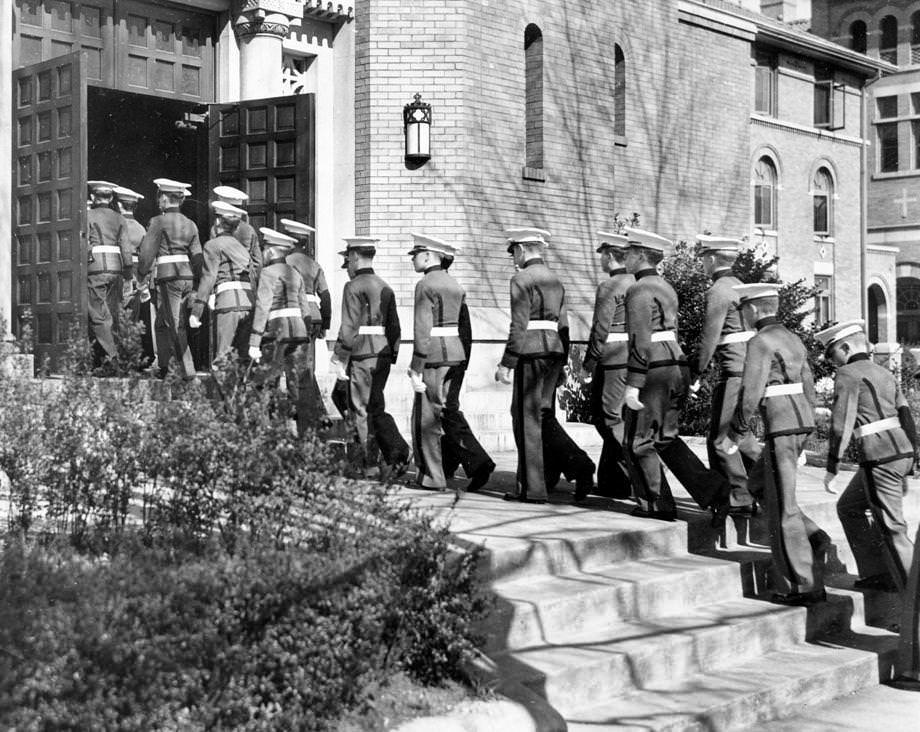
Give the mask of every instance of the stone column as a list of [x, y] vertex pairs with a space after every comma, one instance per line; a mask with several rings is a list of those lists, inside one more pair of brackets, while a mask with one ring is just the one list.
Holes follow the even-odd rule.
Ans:
[[298, 0], [246, 0], [234, 25], [240, 48], [240, 101], [279, 96], [282, 92], [282, 41], [288, 37], [291, 26], [300, 25], [303, 15], [303, 4]]

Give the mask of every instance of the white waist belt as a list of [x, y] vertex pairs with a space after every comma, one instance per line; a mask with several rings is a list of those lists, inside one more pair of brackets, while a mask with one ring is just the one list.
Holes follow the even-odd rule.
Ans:
[[650, 337], [651, 342], [672, 342], [676, 341], [676, 334], [672, 331], [661, 331], [657, 332], [653, 332]]
[[155, 264], [165, 264], [189, 262], [188, 256], [183, 254], [177, 255], [166, 255], [157, 257]]
[[91, 250], [93, 254], [114, 254], [121, 255], [121, 250], [118, 246], [110, 245], [94, 245]]
[[219, 284], [216, 289], [216, 293], [219, 294], [226, 291], [235, 290], [244, 290], [248, 291], [251, 290], [251, 285], [249, 282], [235, 281], [227, 281]]
[[438, 337], [459, 336], [458, 326], [435, 326], [431, 328], [430, 335], [433, 337]]
[[361, 325], [358, 329], [358, 335], [378, 335], [382, 336], [385, 335], [385, 330], [384, 326]]
[[558, 331], [558, 324], [556, 321], [542, 320], [530, 320], [527, 326], [527, 330], [545, 330]]
[[860, 438], [883, 431], [900, 428], [901, 424], [899, 418], [895, 417], [892, 417], [868, 423], [856, 428], [853, 433], [856, 438]]
[[139, 257], [137, 254], [133, 254], [132, 257], [132, 263], [137, 264], [139, 261]]
[[629, 338], [628, 333], [622, 332], [617, 332], [615, 333], [608, 333], [605, 343], [627, 342]]
[[312, 294], [306, 294], [306, 300], [317, 305], [320, 305], [320, 299], [318, 295]]
[[726, 335], [721, 338], [717, 345], [725, 345], [737, 343], [744, 343], [751, 339], [756, 333], [755, 331], [743, 331], [741, 332], [731, 333]]
[[764, 393], [764, 397], [771, 397], [803, 393], [803, 387], [801, 382], [795, 382], [797, 383], [781, 384], [776, 384], [767, 386]]
[[272, 320], [280, 318], [286, 318], [290, 317], [295, 318], [301, 318], [302, 314], [301, 309], [296, 307], [290, 307], [271, 311], [268, 316], [268, 320]]

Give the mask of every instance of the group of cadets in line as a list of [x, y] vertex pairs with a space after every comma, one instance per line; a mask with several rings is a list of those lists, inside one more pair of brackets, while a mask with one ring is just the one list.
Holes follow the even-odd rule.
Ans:
[[[677, 509], [662, 466], [667, 467], [718, 527], [728, 515], [751, 516], [763, 505], [770, 527], [777, 603], [808, 605], [826, 597], [818, 566], [831, 540], [798, 506], [795, 480], [806, 438], [814, 429], [815, 390], [804, 344], [778, 320], [779, 294], [774, 283], [743, 284], [731, 273], [741, 241], [700, 234], [697, 251], [712, 284], [706, 295], [705, 325], [696, 356], [688, 361], [678, 342], [678, 301], [674, 289], [657, 271], [672, 242], [649, 231], [600, 232], [597, 250], [606, 279], [597, 287], [593, 320], [583, 368], [592, 375], [590, 400], [593, 421], [604, 442], [594, 484], [595, 464], [555, 420], [555, 399], [570, 349], [565, 287], [544, 260], [550, 232], [522, 227], [505, 232], [515, 270], [510, 283], [511, 329], [494, 379], [512, 386], [511, 417], [518, 456], [515, 487], [504, 500], [543, 504], [562, 475], [575, 484], [576, 502], [592, 493], [636, 500], [634, 515], [673, 522]], [[301, 431], [316, 424], [324, 411], [314, 376], [315, 342], [330, 326], [330, 297], [323, 272], [301, 246], [313, 230], [300, 222], [281, 220], [289, 235], [262, 227], [262, 243], [245, 219], [245, 193], [224, 186], [216, 189], [212, 235], [202, 248], [195, 225], [178, 211], [190, 187], [158, 178], [159, 210], [144, 235], [130, 214], [141, 194], [100, 181], [91, 182], [89, 315], [92, 338], [99, 354], [114, 355], [112, 325], [121, 309], [122, 278], [131, 279], [139, 293], [156, 284], [155, 339], [158, 370], [163, 374], [175, 357], [183, 374], [192, 374], [186, 327], [199, 328], [205, 306], [215, 317], [215, 358], [235, 353], [284, 369]], [[414, 459], [418, 487], [441, 490], [461, 465], [474, 492], [487, 484], [496, 466], [474, 436], [459, 406], [460, 387], [471, 355], [472, 336], [464, 289], [448, 272], [459, 246], [415, 232], [409, 256], [420, 278], [415, 288], [413, 350], [407, 375], [414, 393], [411, 448], [386, 410], [384, 390], [402, 338], [394, 291], [372, 268], [378, 238], [350, 237], [340, 254], [349, 277], [342, 294], [341, 325], [329, 366], [337, 379], [332, 401], [351, 416], [355, 431], [353, 462], [360, 470], [398, 478]], [[848, 321], [816, 333], [837, 370], [825, 488], [836, 493], [837, 469], [851, 440], [857, 444], [861, 465], [839, 499], [838, 513], [862, 575], [856, 586], [904, 593], [899, 684], [920, 689], [920, 541], [911, 542], [902, 508], [903, 486], [916, 461], [917, 437], [909, 407], [892, 373], [871, 361], [863, 321]], [[718, 367], [707, 444], [709, 469], [678, 436], [679, 409], [712, 361]], [[763, 448], [753, 434], [755, 416], [763, 422]]]

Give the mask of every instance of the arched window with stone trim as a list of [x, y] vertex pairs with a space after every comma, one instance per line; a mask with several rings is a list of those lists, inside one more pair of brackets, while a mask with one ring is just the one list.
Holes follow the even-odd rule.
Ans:
[[753, 198], [754, 226], [765, 231], [774, 231], [777, 227], [777, 186], [778, 182], [776, 168], [769, 157], [763, 156], [755, 164], [753, 172]]
[[896, 17], [892, 15], [888, 15], [883, 18], [880, 24], [880, 31], [879, 54], [880, 58], [893, 64], [897, 64], [898, 24]]
[[867, 26], [864, 20], [857, 20], [850, 24], [849, 30], [850, 48], [855, 51], [861, 53], [866, 53], [867, 49]]
[[543, 37], [540, 28], [533, 24], [526, 26], [524, 37], [525, 71], [525, 115], [526, 167], [540, 169], [544, 166], [543, 152]]
[[614, 45], [614, 83], [613, 90], [614, 112], [614, 135], [626, 137], [626, 65], [625, 56], [620, 45]]
[[812, 183], [813, 215], [813, 228], [815, 236], [833, 236], [833, 180], [829, 171], [821, 166], [815, 173]]

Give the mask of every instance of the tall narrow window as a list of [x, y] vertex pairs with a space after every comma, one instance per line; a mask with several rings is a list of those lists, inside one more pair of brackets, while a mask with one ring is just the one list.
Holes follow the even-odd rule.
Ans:
[[535, 25], [531, 24], [526, 27], [524, 39], [525, 61], [525, 113], [526, 167], [539, 169], [543, 168], [543, 41], [541, 30]]
[[832, 320], [834, 313], [832, 291], [833, 279], [831, 275], [814, 275], [814, 282], [816, 291], [815, 296], [815, 323], [819, 328]]
[[899, 170], [899, 130], [897, 121], [886, 122], [882, 120], [890, 119], [894, 120], [898, 115], [898, 106], [897, 95], [876, 98], [877, 118], [876, 128], [878, 155], [878, 172], [895, 172]]
[[920, 11], [912, 13], [911, 20], [911, 54], [910, 61], [911, 65], [915, 65], [920, 64]]
[[834, 81], [835, 74], [833, 68], [824, 64], [816, 64], [815, 68], [814, 103], [814, 126], [831, 130], [842, 129], [845, 125], [845, 114], [846, 92], [845, 85]]
[[776, 116], [777, 112], [776, 105], [776, 80], [777, 72], [776, 55], [769, 52], [757, 51], [755, 61], [755, 112], [770, 116]]
[[776, 230], [776, 201], [777, 173], [773, 164], [768, 158], [762, 157], [755, 166], [753, 173], [753, 190], [754, 226], [770, 231]]
[[897, 63], [897, 47], [898, 27], [897, 20], [893, 15], [888, 15], [883, 18], [880, 24], [880, 35], [879, 54], [881, 59], [889, 62], [895, 64]]
[[831, 176], [825, 168], [820, 168], [815, 174], [812, 184], [813, 212], [813, 222], [814, 234], [818, 236], [829, 236], [833, 234], [832, 227], [833, 218], [832, 213], [833, 185]]
[[861, 20], [856, 20], [850, 26], [850, 48], [855, 51], [861, 53], [866, 53], [867, 49], [867, 27], [865, 22]]
[[614, 103], [614, 134], [618, 136], [625, 137], [626, 133], [626, 64], [623, 52], [619, 45], [615, 45], [614, 50], [614, 85], [613, 89]]

